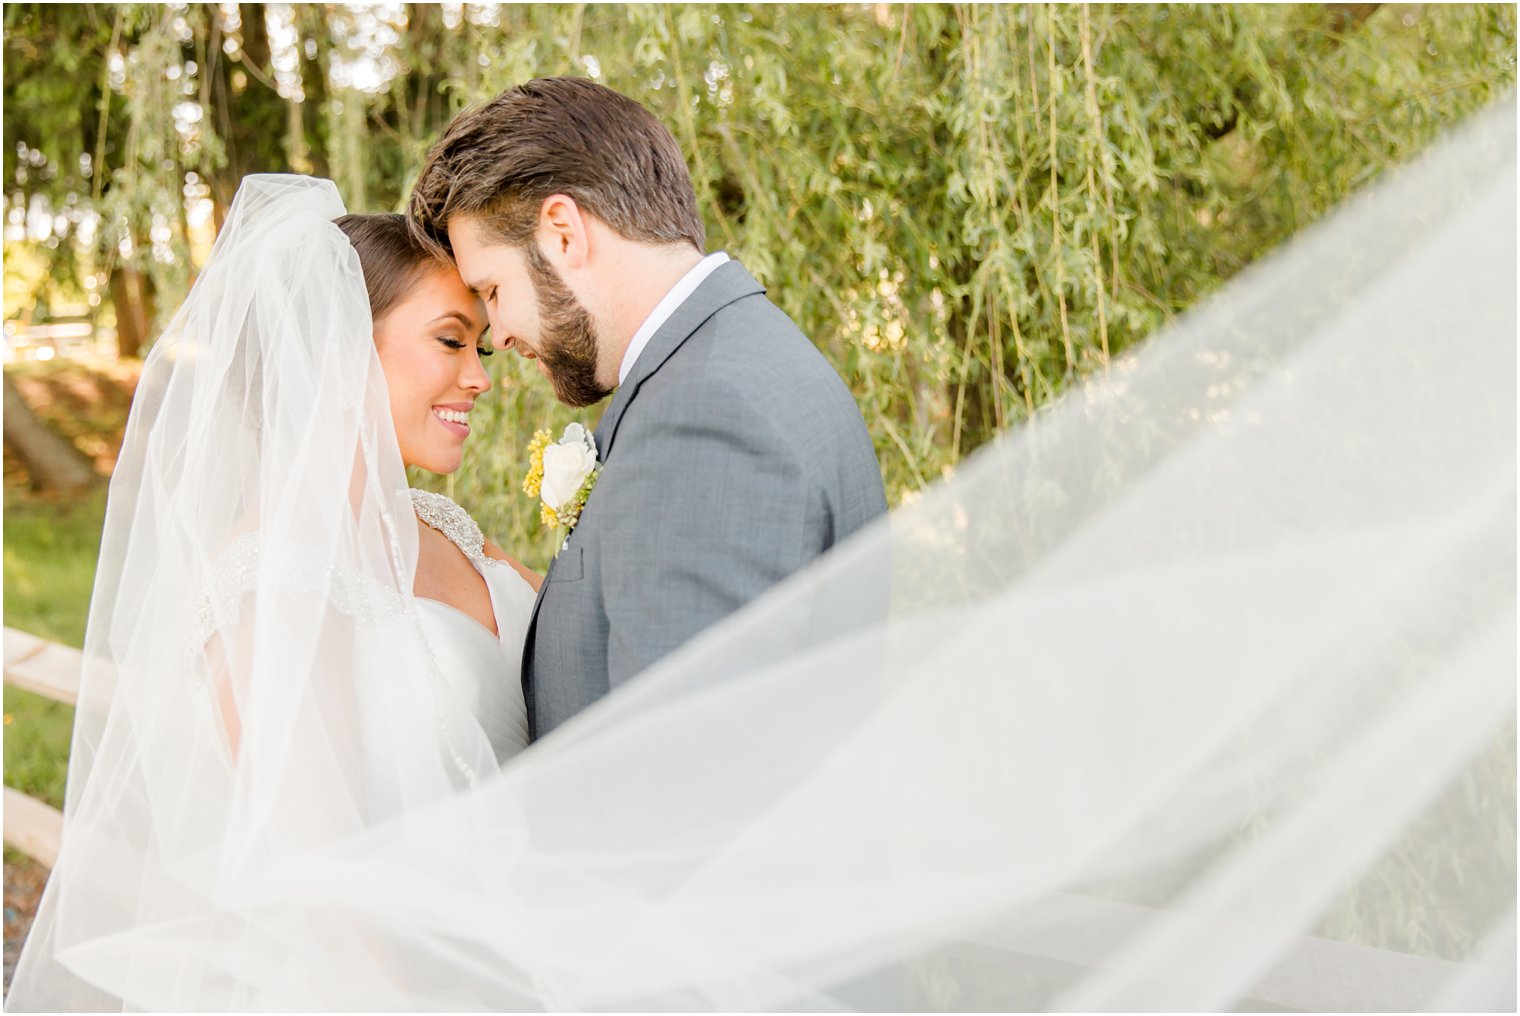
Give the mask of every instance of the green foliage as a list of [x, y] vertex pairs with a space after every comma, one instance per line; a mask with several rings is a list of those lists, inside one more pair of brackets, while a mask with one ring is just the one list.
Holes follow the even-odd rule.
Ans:
[[[669, 125], [687, 154], [713, 247], [737, 255], [831, 360], [854, 391], [873, 434], [892, 503], [929, 485], [1003, 428], [1018, 423], [1378, 175], [1514, 85], [1514, 5], [1443, 6], [627, 5], [410, 5], [398, 10], [341, 5], [71, 5], [10, 4], [6, 7], [6, 135], [42, 156], [5, 155], [11, 212], [38, 196], [103, 216], [84, 264], [93, 273], [124, 257], [153, 273], [161, 316], [173, 311], [191, 275], [186, 189], [208, 193], [219, 218], [245, 172], [296, 169], [330, 173], [355, 209], [399, 208], [431, 141], [457, 110], [535, 75], [587, 74], [642, 101]], [[518, 485], [532, 431], [595, 417], [563, 410], [524, 363], [505, 356], [459, 475], [416, 481], [450, 491], [505, 546], [542, 567], [555, 541]], [[83, 240], [50, 247], [58, 259]]]
[[[872, 431], [892, 502], [931, 483], [999, 430], [1027, 417], [1081, 375], [1105, 364], [1349, 194], [1511, 85], [1514, 72], [1513, 7], [1382, 9], [1362, 23], [1342, 22], [1322, 7], [791, 7], [767, 5], [504, 10], [514, 29], [462, 31], [491, 70], [450, 84], [451, 94], [475, 103], [530, 74], [586, 73], [641, 100], [669, 124], [687, 153], [713, 247], [729, 250], [754, 272], [849, 381]], [[531, 430], [568, 421], [531, 373], [508, 366], [503, 405], [493, 407], [451, 488], [507, 547], [551, 544], [533, 525], [534, 505], [515, 492]]]

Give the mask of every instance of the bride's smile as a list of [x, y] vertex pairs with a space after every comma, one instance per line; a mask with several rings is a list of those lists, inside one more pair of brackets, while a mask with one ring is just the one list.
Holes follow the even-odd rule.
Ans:
[[468, 422], [468, 413], [473, 407], [473, 403], [457, 403], [447, 406], [439, 405], [433, 407], [433, 413], [446, 428], [455, 433], [462, 439], [468, 436], [470, 430]]
[[404, 463], [444, 475], [460, 468], [464, 440], [470, 435], [468, 415], [478, 397], [490, 387], [491, 381], [481, 361], [492, 352], [483, 342], [486, 320], [483, 306], [448, 265], [433, 270], [425, 269], [399, 300], [375, 322], [375, 340], [386, 379], [397, 438]]

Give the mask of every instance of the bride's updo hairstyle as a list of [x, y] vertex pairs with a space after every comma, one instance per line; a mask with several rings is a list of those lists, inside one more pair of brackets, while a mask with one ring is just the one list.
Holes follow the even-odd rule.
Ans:
[[428, 272], [452, 267], [422, 244], [409, 229], [404, 216], [392, 213], [347, 214], [334, 221], [345, 234], [358, 254], [365, 281], [373, 321], [377, 324]]

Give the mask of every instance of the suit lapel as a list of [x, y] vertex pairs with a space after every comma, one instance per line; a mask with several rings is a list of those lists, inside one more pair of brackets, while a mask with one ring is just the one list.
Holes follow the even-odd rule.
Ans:
[[619, 423], [643, 382], [653, 375], [696, 330], [721, 308], [744, 297], [765, 292], [764, 288], [736, 261], [731, 260], [716, 268], [671, 315], [652, 337], [639, 356], [626, 380], [619, 386], [610, 405], [596, 428], [595, 437], [599, 460], [605, 463], [613, 445]]
[[[599, 462], [606, 464], [619, 423], [642, 383], [655, 373], [696, 330], [721, 308], [744, 297], [766, 291], [737, 261], [730, 261], [716, 268], [672, 314], [645, 346], [628, 377], [618, 388], [611, 403], [599, 422], [594, 434]], [[536, 736], [532, 665], [539, 611], [549, 587], [554, 565], [552, 560], [530, 614], [523, 656], [522, 683], [529, 717], [530, 737]]]

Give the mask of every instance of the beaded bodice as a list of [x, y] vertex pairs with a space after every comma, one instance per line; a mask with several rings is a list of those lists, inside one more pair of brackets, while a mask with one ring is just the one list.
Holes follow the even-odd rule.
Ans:
[[418, 519], [445, 536], [478, 568], [499, 564], [484, 553], [484, 536], [479, 526], [463, 508], [444, 494], [414, 488], [410, 490], [414, 510]]

